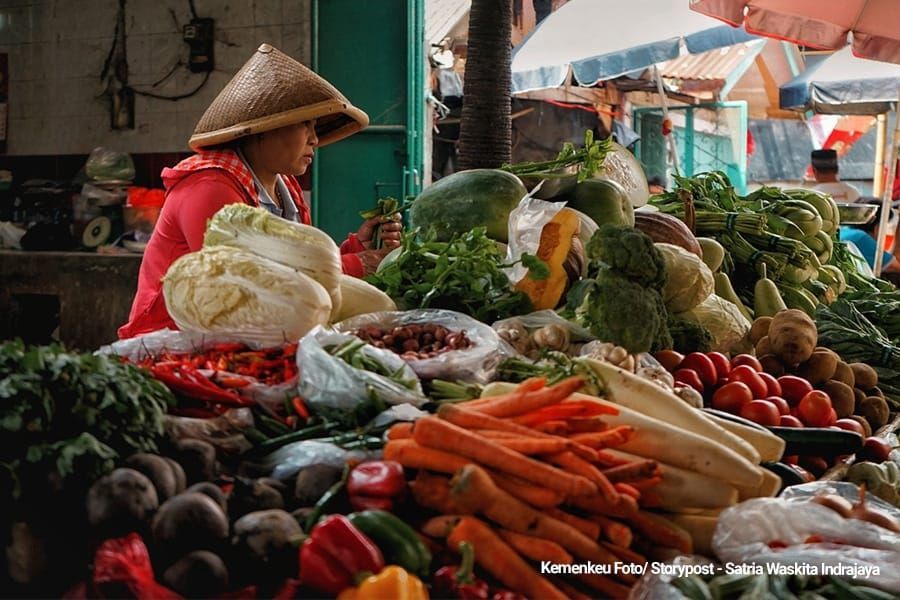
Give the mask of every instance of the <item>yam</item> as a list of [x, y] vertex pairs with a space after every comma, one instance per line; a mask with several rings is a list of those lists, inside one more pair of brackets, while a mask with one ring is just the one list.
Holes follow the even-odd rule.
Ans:
[[826, 350], [817, 350], [812, 354], [808, 360], [800, 365], [798, 369], [798, 375], [803, 378], [808, 380], [813, 386], [819, 386], [832, 379], [837, 369], [838, 357], [833, 352]]
[[155, 557], [159, 556], [166, 565], [194, 550], [207, 550], [215, 552], [220, 549], [227, 538], [229, 530], [229, 524], [225, 514], [217, 503], [207, 495], [196, 492], [186, 492], [171, 498], [161, 505], [153, 520], [152, 531], [156, 549]]
[[334, 484], [341, 479], [343, 468], [326, 464], [313, 464], [301, 470], [296, 479], [294, 495], [296, 499], [303, 506], [311, 506]]
[[163, 502], [177, 493], [177, 483], [172, 469], [164, 459], [157, 455], [146, 453], [138, 453], [129, 457], [125, 462], [125, 466], [140, 472], [150, 479], [156, 490], [159, 501]]
[[186, 491], [189, 492], [195, 492], [205, 494], [218, 504], [227, 515], [227, 496], [221, 488], [212, 482], [200, 482], [189, 487]]
[[775, 377], [779, 377], [785, 374], [785, 367], [778, 357], [773, 354], [759, 355], [759, 360], [764, 372], [765, 372]]
[[755, 354], [758, 356], [770, 355], [774, 354], [769, 336], [763, 336], [755, 345]]
[[847, 385], [851, 388], [855, 388], [855, 376], [850, 366], [846, 363], [842, 361], [838, 361], [835, 372], [831, 379], [839, 381]]
[[878, 383], [878, 376], [874, 369], [865, 363], [857, 362], [849, 365], [854, 375], [855, 381], [855, 386], [863, 390], [867, 390], [876, 387]]
[[859, 423], [862, 427], [864, 431], [864, 437], [868, 437], [872, 436], [873, 432], [871, 426], [867, 420], [862, 416], [854, 414], [847, 417]]
[[216, 598], [223, 597], [229, 586], [229, 576], [227, 568], [219, 556], [211, 552], [201, 550], [192, 552], [183, 557], [165, 571], [162, 578], [163, 583], [186, 598]]
[[291, 514], [281, 509], [273, 509], [246, 514], [235, 522], [232, 540], [235, 562], [239, 567], [244, 579], [255, 581], [275, 581], [280, 582], [284, 579], [296, 575], [297, 565], [297, 541], [303, 533], [301, 527]]
[[151, 480], [137, 470], [126, 468], [118, 468], [95, 482], [89, 490], [86, 501], [88, 521], [97, 531], [99, 537], [118, 537], [134, 531], [142, 532], [159, 507], [157, 492]]
[[229, 502], [229, 512], [232, 519], [236, 520], [242, 516], [252, 512], [273, 509], [284, 509], [284, 499], [281, 492], [259, 479], [254, 480], [242, 478], [235, 478], [234, 487]]
[[752, 344], [757, 345], [762, 338], [768, 336], [770, 325], [772, 321], [772, 317], [768, 316], [762, 316], [753, 321], [749, 334], [749, 339]]
[[806, 362], [812, 355], [816, 346], [817, 338], [817, 331], [815, 323], [806, 313], [797, 309], [787, 309], [779, 312], [773, 317], [769, 329], [769, 338], [774, 354], [782, 359], [786, 364], [796, 365]]
[[889, 418], [889, 409], [885, 399], [875, 396], [871, 396], [864, 399], [862, 403], [857, 406], [857, 414], [865, 418], [868, 422], [873, 432], [875, 432], [886, 424]]
[[216, 457], [215, 448], [206, 441], [195, 439], [183, 439], [175, 443], [177, 459], [183, 468], [186, 475], [187, 483], [191, 485], [203, 481], [212, 481], [216, 475]]
[[842, 382], [835, 380], [829, 380], [822, 386], [822, 390], [830, 397], [832, 404], [838, 418], [844, 418], [854, 414], [856, 405], [856, 399], [852, 388]]

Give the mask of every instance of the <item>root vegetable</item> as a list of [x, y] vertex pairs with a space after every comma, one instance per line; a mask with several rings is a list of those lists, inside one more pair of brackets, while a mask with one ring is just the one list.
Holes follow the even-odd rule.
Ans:
[[873, 432], [871, 426], [865, 417], [859, 415], [853, 414], [849, 418], [854, 420], [860, 424], [864, 431], [864, 437], [868, 437], [872, 435]]
[[866, 395], [869, 396], [876, 396], [881, 398], [885, 398], [885, 396], [882, 390], [878, 387], [874, 387], [866, 391]]
[[125, 466], [142, 473], [152, 482], [156, 490], [159, 501], [164, 501], [173, 496], [177, 493], [177, 482], [172, 469], [166, 461], [160, 456], [147, 453], [138, 453], [129, 457], [125, 462]]
[[866, 486], [864, 484], [859, 487], [859, 498], [856, 504], [855, 503], [847, 516], [848, 518], [862, 520], [884, 528], [894, 532], [900, 533], [900, 523], [889, 515], [867, 507], [865, 494], [866, 492]]
[[764, 372], [768, 373], [776, 377], [779, 377], [785, 374], [785, 367], [778, 357], [773, 354], [767, 354], [765, 355], [759, 356], [759, 360]]
[[220, 557], [212, 552], [204, 551], [196, 551], [188, 554], [179, 560], [165, 571], [162, 578], [163, 583], [186, 598], [220, 598], [228, 588], [229, 582], [228, 570]]
[[823, 351], [817, 350], [810, 357], [806, 362], [800, 365], [797, 372], [798, 376], [802, 377], [806, 379], [816, 387], [832, 379], [835, 374], [837, 367], [838, 359], [837, 355], [832, 352], [827, 350]]
[[755, 345], [755, 354], [758, 356], [763, 356], [771, 354], [774, 352], [772, 348], [771, 341], [768, 335], [766, 335], [759, 340]]
[[851, 388], [855, 388], [855, 376], [850, 366], [846, 363], [842, 361], [838, 361], [835, 372], [832, 378], [845, 384]]
[[753, 345], [757, 345], [762, 338], [768, 336], [770, 326], [772, 321], [772, 317], [766, 316], [762, 316], [753, 321], [749, 334], [749, 340]]
[[203, 481], [210, 481], [214, 479], [216, 474], [216, 457], [215, 448], [206, 441], [195, 439], [185, 439], [175, 442], [176, 454], [176, 459], [184, 469], [188, 485]]
[[832, 405], [838, 418], [843, 418], [854, 414], [856, 405], [856, 399], [852, 389], [844, 383], [834, 380], [829, 380], [821, 388], [831, 399]]
[[227, 497], [220, 487], [211, 482], [200, 482], [189, 487], [186, 491], [189, 492], [195, 492], [205, 494], [218, 504], [227, 515]]
[[866, 393], [858, 388], [854, 388], [853, 390], [855, 398], [855, 406], [860, 407], [867, 397]]
[[165, 564], [195, 550], [219, 550], [228, 536], [229, 524], [225, 514], [217, 503], [207, 495], [196, 492], [185, 492], [169, 499], [162, 505], [153, 520], [152, 531], [158, 555]]
[[806, 362], [812, 355], [816, 346], [817, 338], [817, 331], [815, 323], [806, 313], [797, 309], [789, 309], [778, 312], [773, 318], [768, 331], [772, 349], [787, 365], [796, 365]]
[[889, 409], [885, 399], [875, 396], [871, 396], [864, 399], [857, 407], [857, 413], [868, 421], [872, 431], [876, 431], [887, 423], [889, 416]]
[[863, 390], [867, 390], [876, 387], [878, 383], [878, 376], [874, 369], [865, 363], [856, 362], [849, 365], [854, 375], [856, 387]]
[[831, 494], [819, 494], [813, 497], [811, 501], [831, 509], [838, 513], [843, 517], [848, 518], [853, 507], [850, 502], [843, 497]]
[[251, 480], [236, 477], [235, 484], [229, 502], [229, 514], [233, 520], [251, 512], [272, 509], [284, 509], [284, 499], [281, 492], [267, 484], [263, 479]]
[[252, 512], [243, 516], [234, 523], [234, 534], [232, 538], [232, 546], [235, 552], [235, 563], [239, 568], [239, 576], [248, 581], [280, 581], [297, 573], [297, 554], [296, 543], [302, 534], [300, 526], [291, 514], [279, 509], [268, 510]]
[[301, 470], [296, 479], [294, 494], [298, 502], [304, 506], [311, 506], [335, 483], [341, 478], [342, 468], [326, 464], [313, 464]]
[[127, 468], [119, 468], [95, 482], [91, 487], [87, 496], [87, 505], [88, 521], [102, 537], [118, 537], [133, 531], [142, 531], [159, 506], [157, 492], [151, 480], [138, 471]]

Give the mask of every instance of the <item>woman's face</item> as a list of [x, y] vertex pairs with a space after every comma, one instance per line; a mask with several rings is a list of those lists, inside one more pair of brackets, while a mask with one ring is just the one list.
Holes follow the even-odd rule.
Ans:
[[261, 134], [260, 143], [265, 162], [271, 171], [282, 174], [301, 175], [306, 172], [313, 160], [314, 150], [318, 143], [318, 139], [315, 132], [315, 119], [298, 124], [284, 127]]

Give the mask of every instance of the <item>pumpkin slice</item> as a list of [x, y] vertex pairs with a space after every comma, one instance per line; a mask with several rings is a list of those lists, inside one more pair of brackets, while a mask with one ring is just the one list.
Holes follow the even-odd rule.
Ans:
[[553, 309], [558, 305], [568, 285], [569, 278], [565, 267], [566, 261], [573, 244], [573, 238], [579, 234], [580, 220], [576, 212], [564, 207], [542, 228], [537, 256], [548, 265], [550, 274], [547, 278], [539, 280], [533, 279], [528, 275], [516, 284], [516, 288], [527, 294], [536, 310]]

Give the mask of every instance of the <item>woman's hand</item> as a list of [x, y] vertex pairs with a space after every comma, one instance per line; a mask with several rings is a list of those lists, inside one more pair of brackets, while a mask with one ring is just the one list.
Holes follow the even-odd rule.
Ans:
[[364, 277], [375, 273], [381, 262], [392, 249], [386, 246], [382, 248], [363, 251], [355, 254], [360, 258], [364, 271]]
[[402, 217], [400, 213], [394, 213], [390, 215], [377, 216], [363, 222], [357, 233], [358, 240], [368, 249], [374, 249], [374, 244], [375, 232], [380, 229], [379, 235], [382, 245], [382, 249], [390, 250], [399, 246], [402, 228]]

